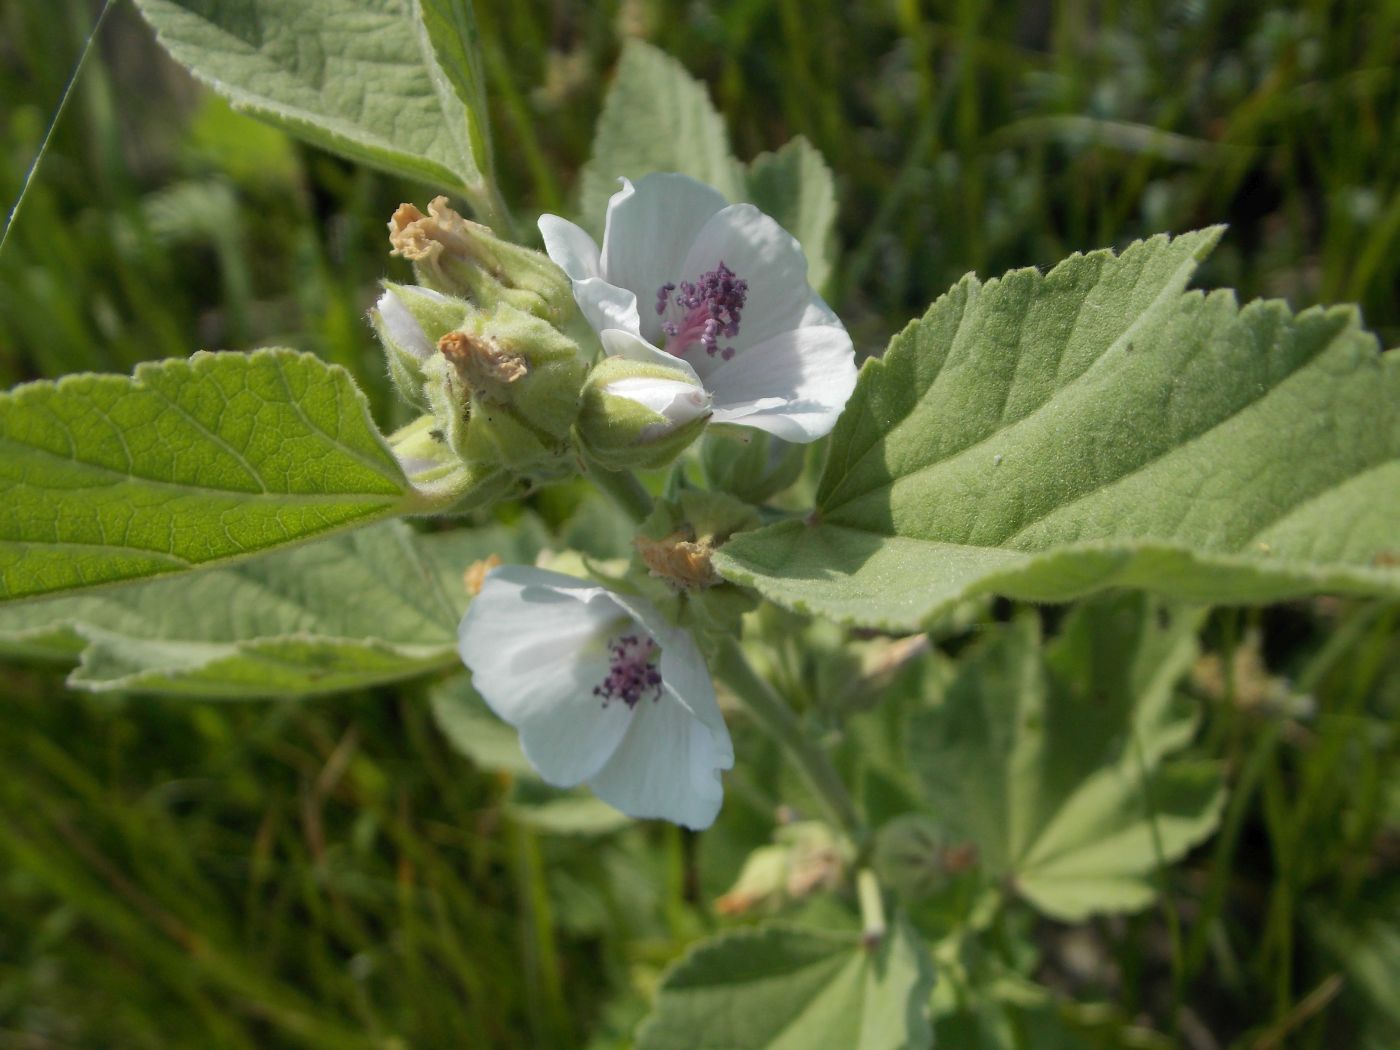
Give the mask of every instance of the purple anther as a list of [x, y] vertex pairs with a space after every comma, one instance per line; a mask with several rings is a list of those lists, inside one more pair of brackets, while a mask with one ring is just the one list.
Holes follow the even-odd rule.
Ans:
[[604, 708], [613, 700], [622, 700], [630, 709], [648, 695], [654, 701], [659, 699], [662, 680], [656, 665], [659, 649], [654, 640], [645, 634], [631, 633], [614, 637], [608, 645], [611, 659], [610, 671], [600, 684], [593, 689], [593, 695], [601, 697]]
[[739, 332], [742, 311], [746, 302], [748, 284], [721, 261], [716, 268], [701, 275], [698, 281], [668, 282], [659, 288], [657, 294], [657, 313], [664, 316], [670, 311], [670, 318], [661, 324], [662, 331], [668, 337], [666, 348], [671, 353], [682, 354], [698, 343], [710, 357], [718, 354], [726, 361], [734, 356], [734, 347], [720, 348], [719, 338], [734, 338]]

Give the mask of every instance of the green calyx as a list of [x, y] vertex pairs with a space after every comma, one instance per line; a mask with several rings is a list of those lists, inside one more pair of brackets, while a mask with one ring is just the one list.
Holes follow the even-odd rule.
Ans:
[[534, 481], [557, 478], [575, 469], [570, 440], [586, 366], [578, 345], [545, 320], [501, 302], [488, 311], [470, 305], [460, 325], [438, 338], [436, 355], [423, 365], [425, 390], [444, 443], [461, 462], [474, 466], [499, 468]]
[[762, 504], [792, 486], [801, 475], [806, 459], [807, 446], [785, 441], [758, 429], [728, 425], [710, 426], [701, 447], [701, 463], [707, 485], [712, 489], [728, 493], [747, 503]]
[[459, 508], [464, 510], [484, 506], [507, 496], [521, 484], [507, 471], [492, 464], [464, 462], [449, 445], [435, 415], [430, 414], [421, 417], [390, 435], [387, 440], [406, 476], [421, 498], [424, 507], [435, 513], [447, 513]]

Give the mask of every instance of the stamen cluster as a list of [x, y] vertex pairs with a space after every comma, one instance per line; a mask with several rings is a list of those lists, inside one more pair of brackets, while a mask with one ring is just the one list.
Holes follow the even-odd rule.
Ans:
[[662, 679], [655, 662], [660, 651], [654, 640], [645, 634], [632, 633], [613, 638], [608, 647], [611, 657], [610, 671], [600, 684], [593, 689], [593, 695], [602, 698], [604, 708], [612, 700], [620, 700], [633, 709], [639, 701], [647, 696], [654, 701], [659, 699]]
[[698, 342], [704, 347], [707, 354], [729, 360], [736, 353], [732, 346], [720, 349], [719, 337], [732, 338], [738, 334], [742, 310], [747, 299], [748, 281], [740, 278], [721, 261], [715, 269], [702, 274], [698, 281], [667, 282], [657, 290], [656, 314], [664, 315], [672, 304], [684, 311], [681, 321], [668, 321], [662, 324], [662, 330], [668, 337], [668, 351], [674, 349], [682, 351]]

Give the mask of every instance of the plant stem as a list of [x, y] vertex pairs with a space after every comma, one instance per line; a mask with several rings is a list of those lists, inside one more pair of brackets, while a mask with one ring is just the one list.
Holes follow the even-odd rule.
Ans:
[[861, 868], [857, 875], [856, 886], [862, 922], [862, 938], [869, 947], [878, 946], [883, 940], [888, 929], [885, 915], [881, 889], [877, 877], [871, 868]]
[[653, 502], [650, 494], [631, 471], [612, 471], [590, 461], [588, 474], [600, 488], [625, 512], [636, 522], [644, 521], [651, 513]]
[[720, 644], [714, 667], [715, 673], [733, 692], [757, 721], [784, 749], [793, 760], [834, 821], [854, 842], [858, 850], [863, 847], [867, 832], [843, 781], [823, 751], [806, 735], [793, 711], [753, 669], [736, 640], [727, 637]]

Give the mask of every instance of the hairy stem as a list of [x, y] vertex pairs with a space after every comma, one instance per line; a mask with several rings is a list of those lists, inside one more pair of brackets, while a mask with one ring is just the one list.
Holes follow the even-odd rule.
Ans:
[[636, 522], [644, 521], [651, 513], [653, 502], [650, 494], [631, 471], [612, 471], [590, 461], [588, 474], [598, 486], [603, 491], [625, 512]]
[[811, 788], [828, 811], [830, 818], [861, 848], [866, 837], [866, 830], [842, 779], [825, 754], [804, 731], [792, 710], [754, 670], [735, 639], [727, 638], [721, 642], [714, 665], [716, 676], [729, 687], [759, 724], [780, 744], [796, 764]]

